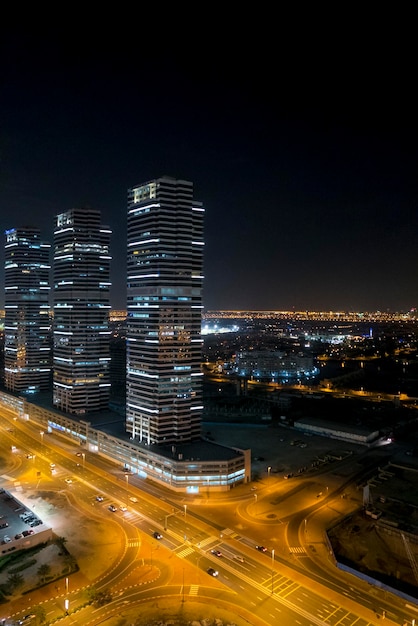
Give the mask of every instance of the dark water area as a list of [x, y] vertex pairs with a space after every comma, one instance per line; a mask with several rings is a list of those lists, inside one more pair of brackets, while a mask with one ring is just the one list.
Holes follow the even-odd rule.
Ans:
[[344, 364], [338, 360], [329, 360], [318, 364], [320, 371], [318, 382], [328, 381], [333, 389], [349, 389], [368, 392], [391, 394], [396, 395], [400, 393], [413, 397], [418, 397], [418, 364], [412, 363], [405, 364], [402, 360], [387, 359], [344, 360]]

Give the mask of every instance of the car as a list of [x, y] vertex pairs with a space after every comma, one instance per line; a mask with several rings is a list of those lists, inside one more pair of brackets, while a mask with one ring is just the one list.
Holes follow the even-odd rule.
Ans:
[[127, 511], [127, 506], [123, 505], [122, 505], [118, 508], [123, 512]]
[[15, 535], [14, 539], [17, 540], [23, 537], [22, 533], [19, 533]]
[[11, 541], [10, 536], [9, 538], [6, 534], [6, 537], [5, 535], [2, 542], [3, 544], [7, 543], [10, 543]]
[[234, 557], [233, 558], [241, 563], [244, 563], [244, 558], [242, 556], [238, 555], [234, 555]]
[[33, 527], [40, 525], [43, 523], [42, 520], [38, 519], [36, 519], [30, 523], [30, 526]]
[[138, 502], [138, 499], [136, 497], [132, 496], [129, 499], [131, 502], [136, 503]]
[[111, 512], [115, 512], [117, 511], [117, 507], [113, 504], [110, 504], [108, 508]]
[[81, 457], [82, 455], [82, 453], [81, 452], [77, 452], [76, 455], [77, 457]]
[[73, 482], [71, 478], [65, 478], [65, 482], [68, 484], [72, 484], [72, 482]]
[[256, 549], [259, 551], [264, 553], [267, 552], [267, 548], [264, 546], [260, 545], [256, 545]]
[[28, 459], [32, 459], [33, 457], [33, 455], [31, 454], [26, 454], [26, 458]]
[[30, 530], [24, 530], [22, 533], [23, 536], [26, 537], [35, 533], [34, 532], [31, 528]]
[[208, 568], [207, 572], [210, 576], [217, 577], [219, 574], [219, 572], [213, 568]]
[[96, 496], [96, 501], [101, 502], [103, 502], [104, 498], [103, 496], [99, 495]]
[[162, 535], [162, 534], [157, 531], [154, 531], [152, 536], [156, 539], [159, 540], [161, 540], [163, 536]]
[[212, 549], [211, 551], [211, 555], [212, 554], [219, 558], [223, 556], [222, 555], [221, 551], [220, 551], [216, 549]]
[[55, 463], [50, 463], [50, 468], [53, 469], [55, 468]]

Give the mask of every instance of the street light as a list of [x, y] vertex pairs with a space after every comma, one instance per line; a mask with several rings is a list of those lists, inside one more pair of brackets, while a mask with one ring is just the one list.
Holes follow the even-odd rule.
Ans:
[[44, 431], [40, 431], [41, 441], [42, 444], [43, 442]]
[[270, 477], [271, 467], [272, 466], [268, 466], [267, 471], [268, 469], [268, 477]]
[[271, 592], [273, 595], [273, 586], [274, 568], [274, 555], [275, 551], [276, 550], [272, 549], [272, 573], [271, 588]]
[[184, 506], [184, 517], [186, 523], [187, 506], [187, 504], [182, 505]]
[[183, 568], [183, 575], [182, 584], [183, 582], [182, 587], [182, 602], [184, 603], [185, 598], [184, 597], [184, 569], [186, 568]]
[[82, 453], [81, 457], [82, 455], [83, 470], [85, 467], [85, 453]]

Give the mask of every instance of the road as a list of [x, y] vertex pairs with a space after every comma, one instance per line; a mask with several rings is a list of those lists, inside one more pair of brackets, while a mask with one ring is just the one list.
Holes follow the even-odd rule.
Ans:
[[[270, 625], [278, 616], [288, 624], [355, 624], [359, 626], [376, 623], [376, 612], [386, 611], [386, 623], [401, 623], [408, 611], [394, 596], [377, 598], [368, 587], [341, 572], [331, 563], [324, 547], [323, 529], [338, 516], [349, 501], [342, 501], [339, 492], [341, 487], [325, 475], [318, 479], [300, 477], [297, 489], [291, 481], [279, 481], [272, 477], [262, 482], [254, 493], [248, 485], [233, 491], [230, 497], [220, 494], [197, 500], [176, 496], [131, 476], [127, 480], [116, 466], [87, 451], [81, 461], [75, 454], [79, 449], [55, 435], [41, 436], [37, 425], [13, 420], [10, 414], [2, 411], [2, 456], [7, 458], [6, 449], [13, 445], [33, 452], [37, 465], [45, 475], [50, 471], [50, 463], [55, 462], [55, 473], [49, 477], [52, 484], [64, 485], [65, 476], [73, 478], [73, 483], [64, 487], [73, 494], [81, 511], [90, 506], [118, 524], [123, 538], [124, 550], [113, 566], [95, 585], [98, 589], [118, 589], [119, 596], [105, 610], [116, 613], [121, 602], [143, 602], [171, 592], [175, 597], [197, 594], [219, 593], [230, 606], [240, 607]], [[138, 566], [138, 557], [155, 570], [155, 579], [133, 591], [131, 586], [125, 588], [123, 583]], [[109, 513], [109, 503], [129, 503], [129, 494], [140, 500], [125, 512]], [[6, 472], [17, 479], [25, 464], [20, 467], [16, 453]], [[85, 601], [84, 589], [71, 595], [71, 608]], [[219, 570], [219, 579], [213, 580], [205, 572], [210, 566]], [[47, 617], [63, 609], [54, 607], [55, 599], [50, 598]], [[309, 545], [317, 545], [315, 554], [307, 548], [306, 533], [309, 516]], [[254, 548], [257, 543], [265, 543], [269, 552], [263, 555]], [[164, 535], [159, 543], [151, 537], [156, 529]], [[181, 580], [186, 562], [188, 566], [187, 582]], [[219, 558], [212, 555], [211, 550], [217, 548], [224, 555]], [[99, 492], [105, 499], [99, 504], [95, 499]], [[268, 518], [270, 507], [276, 517]]]

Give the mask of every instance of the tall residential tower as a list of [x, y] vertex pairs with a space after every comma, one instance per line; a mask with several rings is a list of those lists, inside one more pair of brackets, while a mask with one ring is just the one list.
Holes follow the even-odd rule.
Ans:
[[41, 241], [39, 229], [31, 227], [8, 229], [5, 234], [5, 344], [4, 349], [5, 371], [5, 387], [14, 392], [34, 393], [48, 389], [50, 383], [51, 359], [50, 309], [49, 302], [50, 244]]
[[127, 302], [127, 382], [126, 429], [133, 439], [148, 445], [156, 445], [194, 442], [200, 438], [202, 410], [202, 375], [201, 370], [202, 348], [201, 326], [203, 273], [203, 232], [204, 210], [201, 203], [193, 200], [193, 183], [168, 177], [163, 177], [128, 189], [128, 255], [127, 259], [128, 279]]
[[110, 280], [110, 257], [109, 249], [111, 230], [101, 224], [101, 212], [91, 208], [76, 208], [57, 215], [54, 233], [54, 315], [53, 404], [61, 410], [72, 414], [81, 415], [107, 407], [109, 395], [109, 341], [110, 333], [108, 325]]

